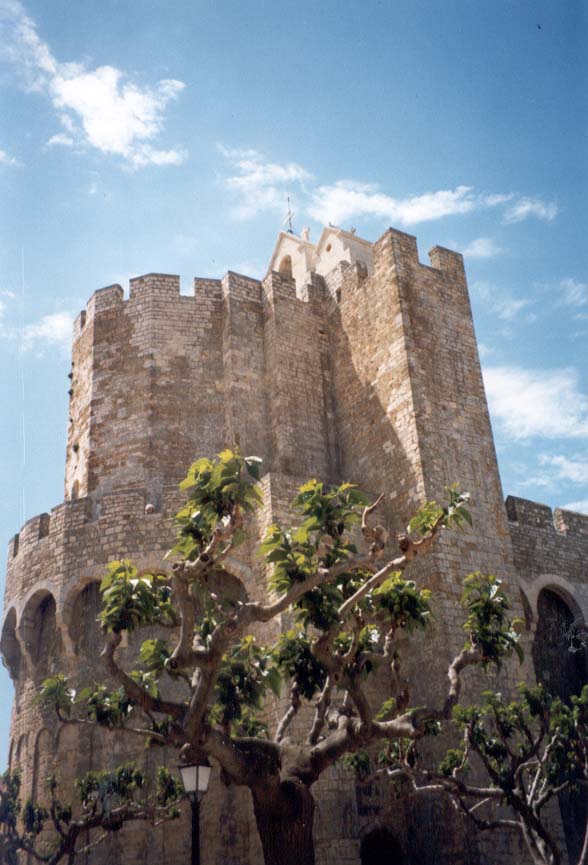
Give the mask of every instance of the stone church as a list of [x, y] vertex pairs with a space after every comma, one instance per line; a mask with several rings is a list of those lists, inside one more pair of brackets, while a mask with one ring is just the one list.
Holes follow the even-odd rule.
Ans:
[[[108, 560], [130, 558], [141, 568], [161, 568], [173, 535], [170, 519], [180, 503], [177, 484], [195, 457], [214, 454], [229, 444], [263, 458], [263, 515], [253, 529], [260, 535], [268, 523], [286, 519], [295, 488], [311, 476], [330, 482], [353, 481], [370, 494], [386, 493], [386, 520], [393, 531], [401, 530], [422, 500], [442, 497], [445, 485], [455, 482], [471, 493], [475, 531], [443, 541], [410, 575], [434, 591], [435, 630], [412, 650], [413, 668], [429, 669], [428, 694], [444, 687], [447, 664], [463, 640], [458, 602], [462, 576], [476, 569], [502, 577], [515, 610], [525, 619], [525, 667], [511, 665], [500, 675], [499, 686], [508, 693], [519, 679], [540, 680], [565, 698], [587, 679], [585, 654], [569, 652], [568, 634], [588, 618], [588, 517], [509, 496], [504, 502], [483, 384], [462, 255], [437, 246], [429, 252], [429, 264], [420, 263], [415, 237], [390, 228], [373, 244], [352, 232], [328, 225], [315, 245], [307, 232], [279, 234], [263, 281], [229, 272], [221, 279], [195, 279], [191, 295], [181, 295], [178, 276], [151, 273], [131, 280], [128, 298], [119, 284], [96, 290], [75, 322], [63, 502], [28, 521], [10, 543], [0, 647], [15, 688], [8, 765], [21, 767], [25, 792], [42, 801], [44, 776], [55, 769], [66, 792], [78, 775], [129, 759], [129, 743], [97, 729], [89, 733], [61, 725], [34, 702], [42, 679], [61, 670], [79, 682], [101, 681], [98, 586]], [[361, 786], [344, 766], [336, 766], [314, 786], [317, 865], [501, 865], [527, 862], [518, 837], [475, 838], [459, 821], [447, 801], [401, 794], [385, 779]], [[201, 810], [202, 865], [261, 865], [261, 850], [247, 790], [223, 786], [215, 770]], [[153, 829], [130, 825], [83, 858], [86, 865], [181, 865], [189, 860], [189, 817]], [[559, 821], [563, 847], [574, 853], [576, 813], [562, 805]], [[260, 579], [248, 589], [254, 598], [268, 591], [259, 560], [254, 561]], [[150, 765], [162, 762], [162, 754], [139, 751], [134, 756]], [[173, 767], [178, 755], [163, 755]]]

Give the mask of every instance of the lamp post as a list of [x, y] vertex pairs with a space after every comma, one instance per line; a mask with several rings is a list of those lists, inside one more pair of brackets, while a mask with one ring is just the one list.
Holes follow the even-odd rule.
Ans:
[[191, 833], [192, 837], [191, 860], [191, 865], [200, 865], [200, 802], [208, 788], [211, 770], [210, 764], [198, 764], [182, 765], [178, 767], [184, 790], [191, 803]]

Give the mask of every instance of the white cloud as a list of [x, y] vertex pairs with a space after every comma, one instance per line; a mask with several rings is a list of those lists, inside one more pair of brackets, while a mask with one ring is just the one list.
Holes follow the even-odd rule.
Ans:
[[[455, 215], [466, 214], [476, 210], [508, 205], [505, 218], [512, 223], [533, 215], [552, 221], [557, 213], [557, 206], [511, 193], [485, 194], [476, 192], [472, 186], [461, 184], [452, 189], [440, 189], [398, 198], [383, 192], [375, 185], [352, 179], [339, 179], [332, 183], [310, 187], [313, 175], [299, 163], [283, 163], [270, 162], [257, 150], [232, 148], [220, 145], [219, 150], [235, 172], [223, 178], [224, 185], [234, 193], [238, 203], [232, 208], [232, 215], [244, 221], [263, 211], [286, 211], [286, 195], [295, 188], [297, 199], [310, 217], [320, 223], [342, 225], [356, 218], [373, 218], [397, 225], [410, 226]], [[490, 258], [504, 251], [489, 237], [476, 238], [463, 252], [473, 258]]]
[[491, 238], [487, 237], [479, 237], [470, 242], [469, 244], [461, 249], [462, 254], [467, 258], [474, 259], [486, 259], [494, 257], [502, 253], [503, 249]]
[[541, 455], [539, 459], [540, 464], [551, 467], [555, 470], [558, 479], [575, 483], [588, 484], [588, 460], [580, 458], [570, 458], [563, 455]]
[[320, 222], [341, 224], [354, 217], [368, 216], [385, 219], [395, 224], [410, 225], [425, 221], [438, 219], [450, 215], [470, 212], [477, 204], [470, 186], [459, 186], [452, 190], [439, 190], [401, 199], [379, 192], [375, 186], [350, 180], [341, 180], [332, 185], [323, 185], [314, 190], [308, 210], [310, 216]]
[[563, 509], [566, 510], [584, 514], [588, 514], [588, 499], [583, 499], [585, 500], [581, 500], [569, 503], [563, 506]]
[[536, 437], [549, 438], [588, 438], [588, 396], [580, 391], [577, 372], [569, 368], [550, 370], [529, 370], [513, 366], [496, 366], [484, 368], [484, 378], [491, 414], [500, 431], [512, 439], [521, 440]]
[[74, 147], [76, 144], [76, 140], [72, 136], [65, 133], [57, 133], [47, 140], [47, 146], [59, 146]]
[[254, 150], [244, 150], [229, 148], [220, 145], [219, 150], [228, 161], [236, 173], [224, 179], [224, 185], [236, 194], [239, 203], [230, 211], [236, 219], [245, 220], [267, 210], [287, 211], [287, 197], [293, 188], [299, 188], [307, 181], [312, 180], [312, 175], [297, 163], [278, 164], [266, 161], [261, 153]]
[[534, 217], [547, 222], [552, 222], [558, 214], [558, 208], [556, 204], [552, 202], [546, 202], [539, 198], [521, 197], [514, 202], [506, 211], [504, 217], [504, 221], [508, 223], [518, 223], [530, 217]]
[[26, 325], [23, 331], [23, 345], [26, 350], [42, 351], [46, 348], [51, 346], [68, 347], [71, 341], [74, 316], [69, 312], [63, 311], [45, 315], [37, 321]]
[[[483, 281], [475, 281], [472, 286], [472, 290], [484, 303], [488, 310], [499, 317], [502, 321], [512, 321], [517, 318], [520, 312], [530, 306], [532, 301], [526, 298], [513, 298], [491, 283]], [[535, 320], [533, 314], [528, 314], [526, 319]]]
[[508, 321], [512, 321], [521, 311], [529, 306], [531, 301], [527, 299], [498, 299], [494, 305], [494, 309], [500, 319]]
[[3, 41], [3, 52], [21, 74], [27, 89], [42, 93], [49, 97], [65, 131], [52, 136], [48, 143], [53, 146], [90, 146], [105, 154], [120, 156], [132, 169], [151, 165], [179, 165], [186, 157], [186, 152], [176, 149], [158, 149], [151, 143], [163, 132], [165, 110], [170, 102], [176, 99], [185, 86], [181, 81], [165, 79], [152, 86], [142, 86], [130, 80], [121, 70], [111, 66], [100, 66], [92, 70], [79, 63], [61, 63], [52, 54], [49, 46], [39, 38], [34, 21], [26, 15], [22, 6], [17, 0], [0, 0], [0, 37]]
[[4, 150], [0, 149], [0, 165], [12, 167], [19, 167], [23, 164], [16, 158], [11, 156]]
[[588, 283], [582, 283], [573, 278], [561, 280], [560, 287], [562, 291], [561, 300], [562, 304], [578, 307], [588, 305]]
[[491, 207], [506, 203], [514, 198], [514, 193], [509, 193], [507, 194], [493, 194], [484, 196], [483, 202], [486, 206]]

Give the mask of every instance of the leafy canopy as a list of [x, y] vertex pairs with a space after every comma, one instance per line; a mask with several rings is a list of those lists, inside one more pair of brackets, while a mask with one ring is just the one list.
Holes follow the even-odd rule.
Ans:
[[[352, 563], [358, 553], [356, 538], [369, 499], [352, 484], [346, 482], [329, 488], [315, 478], [301, 486], [291, 506], [299, 521], [293, 529], [270, 525], [258, 553], [270, 567], [269, 590], [281, 595], [324, 570], [334, 575], [305, 592], [292, 604], [293, 627], [281, 635], [273, 646], [262, 646], [251, 634], [240, 638], [224, 652], [214, 676], [213, 698], [207, 709], [208, 720], [237, 735], [267, 734], [263, 722], [257, 718], [268, 689], [279, 695], [283, 680], [295, 680], [302, 698], [313, 699], [323, 689], [329, 672], [315, 651], [316, 634], [331, 632], [334, 658], [345, 658], [347, 672], [364, 678], [377, 667], [385, 635], [404, 629], [407, 633], [426, 628], [431, 620], [431, 593], [395, 570], [369, 592], [361, 592], [350, 618], [340, 622], [340, 609], [373, 574]], [[242, 514], [256, 509], [262, 501], [258, 486], [262, 461], [226, 449], [215, 459], [201, 458], [192, 464], [180, 486], [188, 498], [175, 517], [178, 541], [169, 554], [192, 563], [216, 545], [219, 532], [231, 548], [242, 541]], [[170, 578], [162, 574], [140, 573], [129, 560], [111, 562], [100, 587], [103, 604], [99, 619], [105, 632], [133, 631], [146, 626], [179, 623]], [[486, 663], [498, 664], [512, 650], [519, 652], [518, 637], [507, 617], [508, 604], [496, 578], [475, 573], [466, 579], [462, 599], [468, 644], [482, 647]], [[89, 686], [77, 693], [60, 674], [44, 681], [39, 698], [44, 706], [53, 705], [64, 718], [71, 717], [73, 708], [86, 719], [108, 727], [124, 727], [137, 710], [123, 688], [110, 689], [102, 685]], [[472, 521], [466, 506], [469, 496], [450, 486], [446, 505], [426, 501], [409, 523], [409, 532], [422, 539], [440, 527], [461, 529]], [[140, 645], [139, 666], [129, 676], [151, 697], [160, 698], [160, 680], [165, 674], [176, 680], [180, 674], [170, 662], [172, 651], [166, 638], [150, 636]], [[196, 581], [190, 589], [198, 610], [194, 635], [204, 650], [210, 648], [212, 636], [234, 613], [236, 601], [210, 593]], [[383, 718], [397, 711], [394, 697], [382, 705]], [[169, 729], [169, 719], [159, 719], [152, 728], [160, 732]]]

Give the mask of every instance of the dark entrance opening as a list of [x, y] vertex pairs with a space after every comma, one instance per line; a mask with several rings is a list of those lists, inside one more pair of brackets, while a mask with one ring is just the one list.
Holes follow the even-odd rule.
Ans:
[[[554, 591], [544, 588], [538, 596], [538, 614], [536, 635], [533, 647], [533, 658], [537, 680], [553, 695], [568, 703], [572, 695], [578, 695], [588, 680], [588, 659], [584, 641], [578, 641], [577, 634], [578, 623], [566, 601]], [[569, 859], [574, 862], [578, 861], [582, 847], [584, 832], [588, 815], [588, 802], [586, 796], [564, 791], [559, 797], [559, 805]]]
[[406, 865], [406, 861], [404, 857], [399, 843], [395, 836], [387, 829], [382, 827], [374, 829], [363, 838], [360, 849], [361, 865]]

